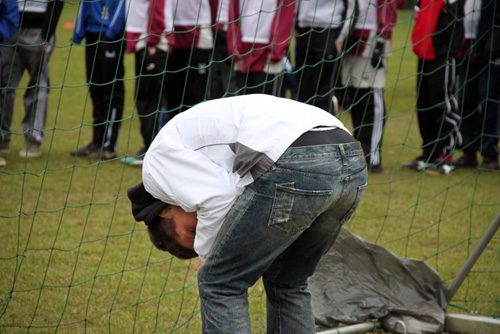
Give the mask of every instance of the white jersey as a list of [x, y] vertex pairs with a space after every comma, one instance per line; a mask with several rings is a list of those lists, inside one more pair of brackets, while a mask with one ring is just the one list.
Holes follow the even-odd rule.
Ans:
[[175, 26], [211, 26], [211, 16], [210, 5], [209, 0], [171, 0], [174, 4], [174, 15], [173, 20]]
[[316, 107], [291, 100], [267, 95], [256, 94], [213, 100], [202, 103], [176, 116], [164, 126], [151, 145], [144, 159], [143, 168], [143, 182], [147, 191], [156, 198], [166, 203], [177, 205], [187, 212], [197, 212], [198, 221], [194, 246], [195, 250], [203, 261], [209, 255], [219, 229], [237, 197], [244, 191], [245, 187], [267, 171], [272, 165], [300, 135], [317, 126], [339, 127], [347, 130], [339, 120], [325, 111]]
[[[126, 13], [126, 31], [134, 33], [146, 33], [148, 30], [148, 25], [152, 23], [149, 20], [149, 7], [152, 0], [127, 0]], [[171, 0], [163, 0], [166, 2], [164, 4], [165, 32], [171, 32], [173, 29], [173, 19], [175, 2]]]
[[36, 0], [38, 1], [30, 0], [19, 0], [19, 11], [22, 12], [30, 12], [41, 13], [45, 13], [48, 4], [48, 0]]
[[251, 1], [243, 0], [239, 0], [241, 32], [241, 41], [245, 43], [261, 43], [266, 44], [270, 42], [273, 22], [275, 18], [278, 7], [278, 0], [255, 0]]
[[148, 16], [149, 6], [150, 0], [127, 0], [126, 13], [126, 31], [130, 32], [139, 33], [143, 33], [147, 32], [148, 24]]
[[338, 40], [342, 42], [346, 39], [351, 25], [354, 19], [356, 0], [301, 0], [298, 4], [298, 28], [317, 28], [321, 29], [328, 28], [341, 28], [341, 31]]

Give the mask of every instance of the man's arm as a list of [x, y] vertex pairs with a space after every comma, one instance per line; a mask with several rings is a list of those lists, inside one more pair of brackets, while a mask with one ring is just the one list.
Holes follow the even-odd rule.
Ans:
[[19, 17], [18, 2], [2, 1], [0, 4], [0, 11], [1, 15], [0, 20], [0, 43], [2, 43], [9, 38], [16, 32], [19, 27]]
[[207, 258], [211, 250], [217, 234], [227, 214], [240, 192], [236, 186], [239, 179], [237, 174], [229, 172], [224, 168], [215, 163], [200, 152], [189, 149], [183, 146], [180, 137], [173, 126], [160, 132], [145, 156], [143, 168], [143, 180], [146, 190], [156, 198], [166, 203], [177, 205], [187, 212], [197, 212], [198, 220], [195, 243], [195, 250], [203, 261]]
[[60, 0], [57, 0], [48, 2], [43, 24], [42, 31], [42, 37], [43, 35], [48, 41], [54, 33], [57, 25], [64, 5], [64, 1]]

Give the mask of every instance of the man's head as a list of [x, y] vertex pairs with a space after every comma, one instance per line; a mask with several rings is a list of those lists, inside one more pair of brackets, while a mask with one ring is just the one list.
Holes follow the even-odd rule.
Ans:
[[178, 206], [166, 204], [150, 195], [145, 189], [143, 183], [128, 189], [127, 195], [131, 201], [132, 211], [136, 221], [143, 221], [148, 227], [148, 233], [151, 241], [155, 247], [161, 250], [169, 252], [173, 255], [182, 259], [189, 259], [198, 256], [194, 250], [194, 240], [197, 221], [196, 212], [188, 213]]

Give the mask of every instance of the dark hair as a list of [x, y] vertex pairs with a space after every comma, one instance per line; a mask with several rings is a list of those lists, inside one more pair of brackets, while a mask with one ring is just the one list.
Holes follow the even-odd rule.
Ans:
[[177, 243], [178, 234], [175, 231], [175, 222], [171, 219], [163, 218], [159, 216], [148, 226], [148, 231], [149, 237], [154, 246], [159, 250], [166, 251], [177, 257], [181, 259], [191, 259], [196, 257], [199, 255], [193, 249], [187, 248]]

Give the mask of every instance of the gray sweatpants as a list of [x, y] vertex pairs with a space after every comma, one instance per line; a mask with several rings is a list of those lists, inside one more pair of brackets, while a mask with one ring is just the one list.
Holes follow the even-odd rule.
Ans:
[[0, 48], [1, 66], [0, 122], [1, 126], [1, 141], [5, 143], [10, 142], [12, 131], [12, 123], [16, 90], [25, 70], [27, 70], [30, 78], [24, 97], [25, 116], [22, 121], [23, 132], [27, 141], [38, 143], [43, 142], [47, 111], [49, 91], [49, 59], [54, 48], [55, 36], [53, 35], [47, 45], [44, 41], [41, 28], [22, 28], [16, 33]]

